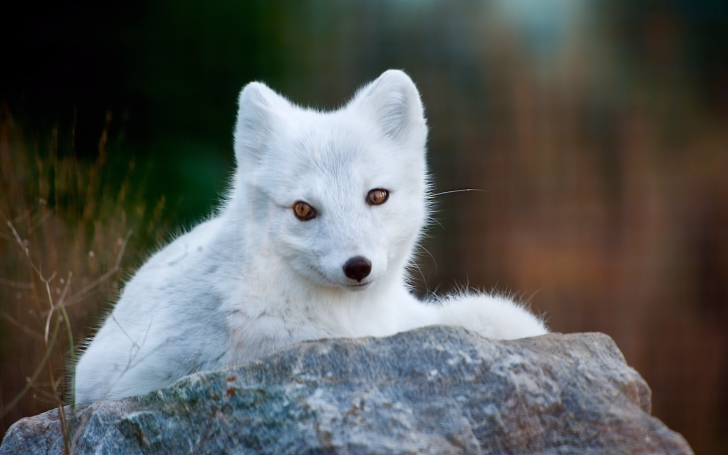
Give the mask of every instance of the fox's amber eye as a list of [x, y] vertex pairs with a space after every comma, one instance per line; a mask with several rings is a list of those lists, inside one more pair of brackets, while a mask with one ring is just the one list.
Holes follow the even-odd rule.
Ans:
[[316, 217], [316, 213], [315, 209], [306, 202], [299, 201], [294, 204], [293, 209], [295, 215], [299, 220], [303, 221], [307, 221], [312, 219]]
[[366, 201], [370, 205], [380, 205], [387, 201], [389, 195], [389, 191], [382, 189], [372, 189], [367, 195]]

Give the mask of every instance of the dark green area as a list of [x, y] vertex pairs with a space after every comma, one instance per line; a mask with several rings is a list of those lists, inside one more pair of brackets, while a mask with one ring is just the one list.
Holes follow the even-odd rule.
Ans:
[[[479, 64], [484, 12], [477, 2], [397, 1], [266, 1], [260, 0], [199, 2], [116, 0], [101, 3], [84, 1], [18, 3], [3, 23], [4, 62], [0, 77], [0, 100], [8, 102], [14, 117], [28, 127], [40, 132], [58, 126], [60, 132], [75, 130], [75, 153], [81, 157], [95, 157], [108, 110], [113, 114], [111, 130], [119, 165], [133, 158], [153, 176], [144, 183], [151, 202], [165, 195], [180, 226], [207, 214], [223, 190], [233, 163], [231, 144], [237, 93], [250, 80], [262, 80], [302, 104], [331, 108], [341, 104], [360, 85], [389, 67], [406, 69], [421, 86], [453, 91], [450, 101], [454, 106], [428, 106], [432, 109], [476, 110], [487, 109], [488, 99], [481, 86], [493, 72]], [[623, 51], [637, 59], [652, 52], [642, 33], [658, 9], [680, 17], [688, 32], [685, 44], [690, 75], [703, 87], [705, 101], [724, 111], [728, 102], [723, 82], [728, 71], [724, 27], [727, 8], [713, 0], [656, 2], [625, 0], [603, 4], [598, 26], [607, 26]], [[442, 173], [446, 182], [457, 162], [433, 154], [436, 172]], [[433, 131], [431, 147], [439, 147], [449, 139]], [[547, 37], [536, 34], [528, 39], [553, 43], [556, 35]]]
[[[276, 46], [277, 9], [268, 3], [227, 1], [196, 4], [164, 1], [152, 2], [72, 2], [47, 4], [29, 3], [18, 6], [18, 19], [5, 29], [6, 54], [0, 96], [9, 106], [14, 117], [32, 133], [58, 127], [60, 151], [91, 159], [97, 155], [99, 139], [106, 122], [106, 113], [111, 112], [109, 152], [113, 155], [109, 161], [118, 168], [118, 181], [125, 179], [128, 162], [134, 158], [143, 171], [136, 178], [142, 180], [150, 202], [164, 195], [179, 225], [187, 224], [209, 212], [223, 190], [233, 164], [232, 137], [237, 93], [246, 82], [255, 79], [275, 81], [276, 71], [268, 55]], [[72, 130], [75, 137], [74, 151], [67, 150]]]

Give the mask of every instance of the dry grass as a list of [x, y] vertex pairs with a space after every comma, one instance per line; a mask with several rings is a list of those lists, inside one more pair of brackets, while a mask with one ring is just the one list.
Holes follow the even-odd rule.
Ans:
[[[131, 183], [134, 167], [132, 162], [123, 179], [113, 179], [107, 160], [110, 153], [107, 146], [111, 114], [107, 115], [106, 127], [100, 133], [97, 159], [91, 163], [78, 161], [73, 153], [74, 131], [66, 132], [67, 142], [59, 143], [58, 129], [28, 137], [5, 106], [0, 113], [0, 257], [4, 258], [0, 265], [0, 368], [3, 372], [0, 389], [0, 435], [18, 418], [39, 413], [55, 407], [61, 411], [63, 427], [67, 435], [74, 422], [63, 413], [63, 405], [73, 403], [71, 369], [79, 347], [118, 293], [120, 283], [139, 256], [138, 252], [161, 240], [163, 230], [159, 229], [164, 200], [152, 208], [145, 206], [140, 189]], [[70, 151], [62, 157], [58, 149]]]

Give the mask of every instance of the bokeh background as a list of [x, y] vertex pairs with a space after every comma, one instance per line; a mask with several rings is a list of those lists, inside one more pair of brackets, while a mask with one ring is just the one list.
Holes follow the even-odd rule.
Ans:
[[722, 0], [474, 0], [218, 1], [190, 3], [165, 0], [18, 2], [1, 27], [3, 54], [0, 72], [0, 366], [0, 434], [21, 417], [62, 405], [68, 378], [62, 366], [108, 308], [126, 277], [166, 238], [202, 219], [217, 205], [233, 169], [232, 136], [238, 90], [250, 80], [261, 80], [299, 104], [325, 109], [338, 108], [361, 85], [391, 67], [405, 70], [420, 88], [430, 126], [429, 161], [437, 192], [469, 188], [481, 190], [438, 196], [436, 219], [419, 262], [418, 293], [446, 292], [458, 285], [517, 292], [559, 332], [598, 331], [609, 334], [653, 389], [653, 414], [684, 435], [698, 454], [728, 453], [728, 59], [728, 6]]

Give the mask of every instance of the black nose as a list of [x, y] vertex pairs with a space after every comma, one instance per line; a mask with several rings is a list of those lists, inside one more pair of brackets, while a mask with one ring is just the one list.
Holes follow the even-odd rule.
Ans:
[[372, 265], [370, 261], [366, 258], [362, 256], [356, 256], [349, 259], [343, 266], [344, 274], [349, 278], [357, 280], [359, 283], [364, 278], [370, 274]]

